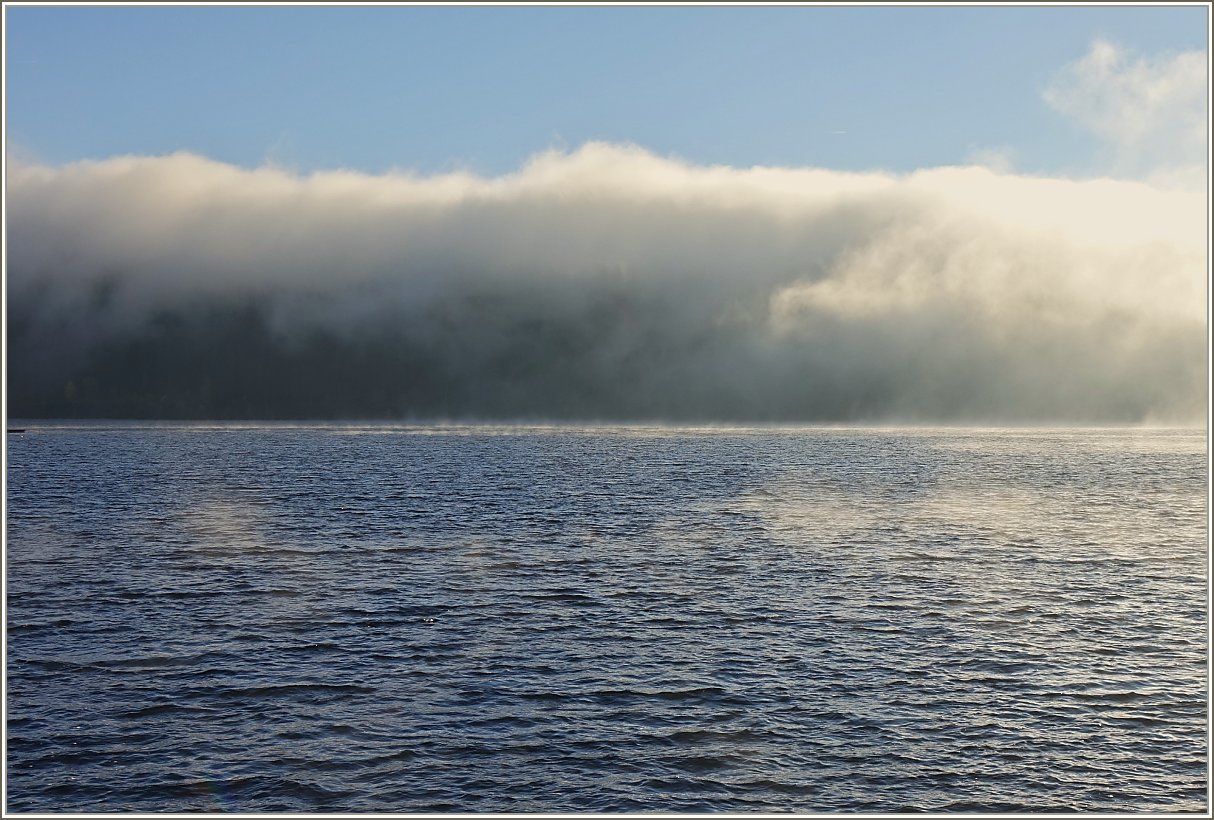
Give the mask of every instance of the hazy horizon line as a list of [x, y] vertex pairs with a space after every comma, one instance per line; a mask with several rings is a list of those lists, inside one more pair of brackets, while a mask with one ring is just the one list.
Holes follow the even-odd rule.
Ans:
[[116, 426], [125, 428], [222, 427], [316, 428], [333, 427], [426, 428], [568, 428], [659, 428], [683, 430], [797, 429], [846, 430], [1076, 430], [1209, 431], [1209, 420], [1199, 423], [1101, 423], [1082, 421], [1060, 421], [1033, 423], [995, 420], [964, 422], [898, 420], [833, 422], [823, 421], [774, 421], [637, 419], [619, 420], [597, 419], [439, 419], [332, 419], [310, 418], [275, 419], [242, 418], [238, 419], [88, 418], [57, 417], [53, 418], [6, 417], [6, 426], [20, 422], [26, 430], [32, 427], [95, 427]]

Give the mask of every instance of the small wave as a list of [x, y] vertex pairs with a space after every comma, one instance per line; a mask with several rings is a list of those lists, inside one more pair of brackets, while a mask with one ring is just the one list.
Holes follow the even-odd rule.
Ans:
[[704, 756], [693, 756], [669, 759], [669, 765], [675, 768], [692, 773], [698, 773], [714, 771], [727, 768], [732, 764], [729, 757]]
[[603, 606], [602, 602], [592, 596], [581, 593], [559, 592], [539, 592], [522, 595], [524, 599], [540, 603], [569, 603], [588, 607]]
[[10, 633], [21, 633], [39, 631], [60, 628], [77, 624], [81, 622], [72, 619], [64, 618], [41, 622], [15, 623], [10, 622], [7, 627]]
[[197, 694], [212, 695], [225, 700], [240, 699], [307, 698], [314, 696], [327, 697], [346, 695], [372, 694], [377, 690], [373, 687], [354, 684], [304, 683], [285, 683], [254, 686], [200, 690]]
[[610, 699], [616, 698], [631, 699], [655, 699], [669, 701], [702, 700], [712, 699], [726, 694], [727, 690], [721, 687], [711, 686], [703, 686], [683, 689], [639, 690], [626, 689], [622, 690], [602, 690], [595, 693], [595, 697]]
[[202, 706], [170, 703], [148, 706], [119, 713], [120, 717], [136, 719], [167, 715], [190, 714], [215, 714], [216, 710]]
[[156, 669], [194, 665], [214, 657], [211, 653], [184, 656], [178, 655], [156, 655], [128, 658], [104, 659], [93, 661], [90, 665], [97, 668], [116, 669]]
[[725, 743], [734, 743], [761, 739], [761, 735], [750, 729], [724, 730], [693, 729], [691, 730], [680, 730], [667, 735], [663, 739], [678, 744]]
[[214, 779], [194, 779], [181, 782], [172, 781], [153, 783], [141, 788], [142, 796], [160, 795], [178, 797], [222, 797], [221, 802], [231, 804], [231, 808], [255, 808], [259, 810], [275, 810], [264, 803], [268, 800], [285, 798], [309, 806], [317, 804], [324, 805], [348, 795], [350, 791], [333, 789], [317, 784], [291, 778], [257, 775], [226, 780]]
[[761, 792], [771, 791], [781, 794], [795, 796], [808, 796], [818, 794], [821, 790], [820, 786], [779, 781], [767, 778], [744, 781], [739, 784], [743, 789]]

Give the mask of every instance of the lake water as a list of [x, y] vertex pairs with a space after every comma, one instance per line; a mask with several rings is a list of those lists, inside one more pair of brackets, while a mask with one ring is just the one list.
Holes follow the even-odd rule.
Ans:
[[8, 437], [7, 580], [8, 811], [600, 811], [1203, 811], [1207, 803], [1207, 439], [1203, 431], [262, 425], [121, 425], [9, 422], [28, 431]]

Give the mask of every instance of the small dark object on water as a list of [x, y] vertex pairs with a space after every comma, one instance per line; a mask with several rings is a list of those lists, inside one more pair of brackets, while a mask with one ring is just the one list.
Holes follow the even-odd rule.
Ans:
[[26, 432], [24, 428], [19, 429], [15, 428], [7, 428], [7, 434], [22, 433]]

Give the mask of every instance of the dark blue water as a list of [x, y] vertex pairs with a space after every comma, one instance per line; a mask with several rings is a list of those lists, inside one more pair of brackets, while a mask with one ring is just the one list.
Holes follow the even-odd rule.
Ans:
[[35, 811], [1199, 811], [1207, 805], [1206, 444], [1204, 431], [1055, 431], [275, 426], [89, 426], [30, 423], [7, 444], [7, 809]]

